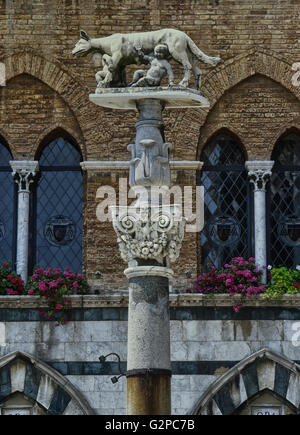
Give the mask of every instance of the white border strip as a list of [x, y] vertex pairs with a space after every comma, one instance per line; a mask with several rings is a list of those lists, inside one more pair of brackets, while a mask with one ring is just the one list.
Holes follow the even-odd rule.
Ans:
[[[84, 161], [80, 163], [82, 169], [85, 170], [103, 171], [104, 170], [128, 170], [130, 166], [130, 161]], [[182, 160], [184, 161], [171, 160], [170, 165], [171, 169], [176, 170], [199, 170], [203, 167], [203, 162], [199, 161], [194, 161]]]

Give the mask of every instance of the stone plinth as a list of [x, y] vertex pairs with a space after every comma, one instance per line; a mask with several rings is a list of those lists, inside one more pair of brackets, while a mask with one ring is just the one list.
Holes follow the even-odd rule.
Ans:
[[199, 91], [193, 89], [181, 87], [158, 87], [148, 88], [141, 87], [143, 88], [100, 88], [96, 94], [90, 94], [89, 99], [95, 104], [104, 107], [115, 109], [121, 109], [125, 110], [132, 109], [136, 109], [136, 105], [138, 101], [148, 99], [157, 99], [161, 101], [165, 108], [205, 108], [210, 106], [209, 100]]

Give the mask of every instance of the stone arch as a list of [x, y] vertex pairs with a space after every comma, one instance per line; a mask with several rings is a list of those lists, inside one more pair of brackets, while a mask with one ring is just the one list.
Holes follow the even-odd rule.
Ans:
[[217, 127], [212, 133], [211, 131], [207, 134], [200, 137], [199, 142], [197, 149], [197, 160], [201, 160], [201, 155], [206, 145], [217, 136], [222, 133], [232, 137], [232, 138], [236, 140], [244, 154], [245, 160], [245, 162], [248, 158], [248, 154], [244, 144], [246, 142], [242, 140], [239, 133], [235, 131], [235, 129], [231, 126], [227, 124], [222, 124], [221, 126], [217, 126]]
[[299, 409], [300, 395], [300, 366], [288, 359], [268, 349], [264, 348], [244, 359], [237, 364], [217, 379], [209, 388], [200, 399], [192, 411], [193, 415], [230, 415], [245, 402], [254, 397], [260, 392], [268, 390], [275, 393], [276, 396], [291, 404], [294, 409]]
[[17, 351], [0, 358], [0, 402], [4, 401], [11, 395], [17, 392], [23, 393], [27, 397], [32, 400], [37, 402], [49, 415], [93, 415], [94, 413], [85, 399], [77, 389], [65, 378], [55, 370], [43, 362], [24, 352]]
[[47, 85], [61, 96], [72, 112], [77, 121], [84, 140], [83, 157], [87, 159], [87, 153], [86, 144], [95, 140], [95, 132], [97, 132], [97, 138], [100, 143], [104, 143], [107, 139], [111, 137], [111, 128], [108, 124], [104, 115], [101, 119], [101, 130], [98, 129], [99, 124], [98, 120], [101, 113], [103, 113], [102, 109], [89, 101], [89, 89], [79, 78], [73, 77], [64, 65], [57, 61], [47, 59], [39, 55], [32, 50], [28, 49], [24, 52], [18, 52], [10, 56], [2, 58], [1, 61], [4, 62], [6, 70], [6, 82], [15, 77], [22, 74], [27, 74], [38, 79]]
[[[201, 90], [211, 103], [210, 108], [198, 110], [185, 110], [182, 114], [180, 118], [181, 125], [188, 125], [189, 135], [186, 139], [186, 130], [182, 127], [182, 133], [179, 132], [175, 140], [178, 144], [187, 142], [187, 155], [185, 158], [192, 158], [191, 143], [193, 148], [193, 155], [196, 160], [199, 155], [198, 148], [199, 136], [202, 137], [201, 144], [206, 143], [207, 138], [214, 132], [205, 132], [206, 119], [211, 112], [215, 105], [226, 92], [243, 81], [255, 75], [259, 74], [273, 80], [291, 92], [300, 101], [300, 87], [293, 86], [292, 81], [292, 77], [295, 72], [292, 69], [293, 62], [286, 58], [272, 51], [260, 49], [252, 49], [245, 53], [228, 59], [209, 71], [203, 78]], [[223, 125], [218, 125], [218, 130]], [[230, 127], [226, 125], [222, 127]]]
[[225, 92], [242, 81], [256, 74], [261, 74], [279, 83], [292, 93], [300, 100], [300, 89], [292, 84], [292, 77], [295, 72], [292, 69], [293, 63], [274, 52], [266, 50], [258, 50], [253, 49], [248, 52], [227, 60], [209, 72], [203, 80], [202, 92], [209, 98], [211, 105], [210, 110]]
[[76, 131], [68, 127], [67, 128], [59, 124], [52, 124], [41, 134], [36, 142], [34, 149], [36, 150], [35, 155], [35, 160], [38, 160], [43, 149], [53, 138], [60, 136], [64, 137], [72, 142], [76, 147], [81, 154], [84, 161], [85, 156], [82, 155], [82, 142]]
[[277, 133], [275, 138], [274, 136], [274, 143], [272, 151], [271, 160], [276, 146], [279, 140], [285, 136], [291, 133], [292, 133], [296, 134], [300, 136], [300, 116], [297, 120], [293, 120], [289, 125], [285, 126], [278, 132]]
[[8, 140], [7, 139], [7, 135], [3, 133], [2, 129], [0, 129], [0, 144], [4, 145], [4, 147], [6, 147], [10, 153], [13, 158], [13, 152], [10, 145]]

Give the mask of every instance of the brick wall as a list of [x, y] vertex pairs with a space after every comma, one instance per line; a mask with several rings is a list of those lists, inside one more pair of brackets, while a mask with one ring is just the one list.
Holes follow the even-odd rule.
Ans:
[[[134, 140], [136, 115], [132, 110], [124, 113], [94, 106], [87, 98], [95, 86], [94, 75], [96, 70], [88, 58], [72, 59], [71, 51], [79, 36], [79, 30], [84, 28], [92, 37], [103, 36], [118, 32], [146, 31], [169, 27], [185, 31], [206, 54], [221, 56], [224, 62], [213, 70], [203, 66], [204, 76], [202, 90], [211, 102], [211, 109], [165, 111], [166, 139], [174, 144], [173, 158], [181, 160], [198, 158], [205, 143], [219, 128], [228, 128], [240, 138], [250, 159], [269, 159], [276, 139], [288, 128], [300, 126], [299, 89], [292, 85], [292, 64], [300, 60], [297, 28], [299, 21], [299, 2], [295, 0], [264, 0], [260, 3], [246, 0], [162, 0], [90, 0], [8, 1], [0, 0], [0, 61], [5, 62], [7, 75], [7, 86], [0, 88], [0, 133], [7, 141], [15, 159], [33, 159], [44, 138], [56, 128], [63, 128], [71, 134], [81, 147], [84, 160], [129, 160], [127, 145]], [[127, 285], [122, 275], [123, 267], [116, 245], [115, 235], [109, 223], [100, 224], [95, 217], [96, 206], [95, 193], [100, 184], [116, 184], [119, 174], [109, 176], [100, 173], [86, 176], [85, 187], [84, 268], [91, 281], [99, 269], [102, 275], [100, 287], [104, 289], [123, 288]], [[194, 277], [197, 271], [196, 235], [187, 234], [180, 259], [175, 265], [176, 280], [183, 287], [189, 286], [184, 271], [190, 271]], [[174, 65], [177, 81], [183, 72]], [[189, 174], [180, 179], [182, 184], [189, 182]]]

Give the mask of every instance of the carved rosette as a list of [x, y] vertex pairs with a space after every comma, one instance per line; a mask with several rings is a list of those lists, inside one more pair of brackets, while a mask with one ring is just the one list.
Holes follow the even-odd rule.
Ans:
[[156, 206], [142, 205], [137, 208], [123, 207], [112, 207], [113, 225], [116, 232], [122, 259], [127, 262], [138, 259], [155, 260], [163, 265], [165, 259], [167, 264], [176, 260], [179, 256], [180, 250], [184, 236], [185, 219], [182, 216], [180, 208], [176, 205], [168, 206]]

